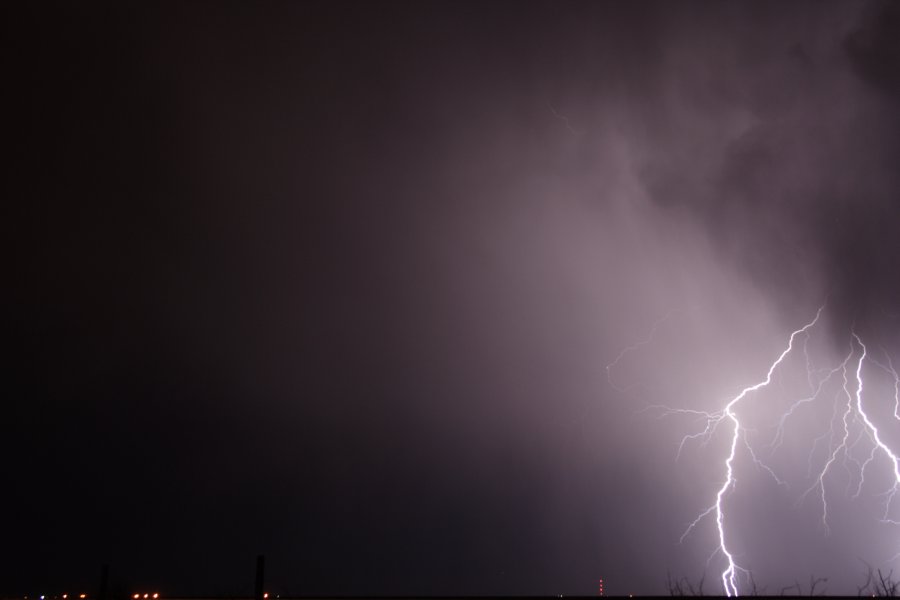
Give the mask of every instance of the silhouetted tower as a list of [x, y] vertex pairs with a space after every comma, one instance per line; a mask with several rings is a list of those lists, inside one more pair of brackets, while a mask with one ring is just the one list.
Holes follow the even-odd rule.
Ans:
[[98, 594], [98, 600], [109, 600], [109, 564], [103, 564], [101, 570], [101, 576], [99, 589]]
[[257, 556], [256, 565], [256, 575], [254, 596], [255, 600], [264, 600], [264, 581], [265, 559], [264, 555], [261, 554]]

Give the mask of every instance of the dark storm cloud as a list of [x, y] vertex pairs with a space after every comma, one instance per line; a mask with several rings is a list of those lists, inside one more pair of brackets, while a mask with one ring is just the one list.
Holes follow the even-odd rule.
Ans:
[[[896, 301], [894, 225], [897, 221], [895, 158], [896, 8], [876, 3], [608, 3], [371, 4], [367, 3], [201, 4], [72, 7], [17, 15], [24, 171], [14, 239], [15, 397], [3, 454], [17, 522], [2, 552], [12, 588], [25, 592], [40, 581], [60, 585], [105, 560], [134, 585], [153, 580], [192, 593], [246, 593], [253, 553], [268, 552], [272, 582], [298, 594], [592, 593], [598, 576], [616, 593], [660, 591], [666, 568], [691, 573], [710, 553], [702, 535], [688, 548], [674, 545], [717, 475], [696, 465], [671, 466], [681, 432], [634, 412], [652, 400], [705, 408], [762, 370], [784, 339], [784, 323], [804, 319], [830, 290], [847, 317]], [[657, 334], [659, 343], [612, 373], [624, 385], [640, 378], [645, 388], [624, 394], [608, 386], [604, 366], [673, 308], [682, 311]], [[61, 504], [48, 490], [61, 488], [72, 498]]]
[[[795, 3], [788, 7], [761, 3], [713, 7], [698, 18], [675, 20], [670, 47], [674, 54], [663, 74], [670, 89], [653, 108], [659, 124], [650, 134], [657, 148], [650, 151], [642, 172], [651, 197], [667, 210], [684, 208], [704, 221], [728, 257], [787, 304], [795, 302], [800, 291], [819, 284], [828, 291], [842, 328], [853, 320], [881, 319], [882, 312], [897, 304], [897, 280], [889, 274], [900, 249], [893, 229], [900, 215], [897, 197], [898, 173], [897, 69], [897, 6], [889, 2], [864, 5]], [[709, 126], [728, 132], [725, 138], [707, 135]]]

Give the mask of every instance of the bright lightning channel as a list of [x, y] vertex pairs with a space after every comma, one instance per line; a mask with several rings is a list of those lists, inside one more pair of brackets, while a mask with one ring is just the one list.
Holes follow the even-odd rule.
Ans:
[[[857, 383], [856, 402], [856, 409], [878, 448], [892, 461], [894, 481], [885, 506], [885, 513], [882, 521], [896, 523], [888, 518], [889, 509], [894, 496], [900, 487], [900, 459], [882, 440], [878, 429], [872, 422], [867, 414], [863, 409], [862, 400], [863, 385], [862, 372], [862, 366], [867, 354], [867, 348], [855, 331], [852, 336], [862, 349], [862, 351], [856, 372]], [[864, 476], [864, 470], [860, 476]]]
[[[693, 416], [704, 423], [701, 430], [684, 436], [679, 445], [676, 460], [686, 443], [697, 439], [705, 446], [721, 425], [728, 426], [730, 431], [729, 451], [723, 462], [724, 479], [715, 496], [715, 501], [695, 518], [680, 537], [682, 542], [706, 516], [715, 514], [718, 542], [707, 563], [719, 552], [725, 558], [726, 566], [720, 576], [726, 596], [739, 596], [738, 574], [750, 572], [737, 564], [728, 544], [725, 507], [726, 495], [736, 486], [735, 463], [739, 443], [743, 444], [754, 464], [768, 473], [778, 484], [787, 486], [773, 470], [759, 460], [751, 445], [737, 410], [738, 404], [754, 393], [770, 385], [776, 371], [794, 349], [800, 336], [804, 336], [803, 347], [810, 393], [789, 406], [774, 426], [775, 434], [769, 446], [772, 454], [781, 446], [784, 439], [786, 422], [804, 405], [817, 402], [825, 386], [839, 373], [842, 381], [835, 402], [829, 430], [815, 438], [808, 460], [810, 476], [813, 470], [813, 457], [821, 442], [827, 441], [827, 459], [817, 473], [812, 484], [797, 500], [798, 506], [812, 491], [818, 491], [822, 504], [822, 522], [827, 536], [828, 530], [828, 504], [825, 489], [825, 478], [839, 459], [852, 478], [848, 462], [853, 463], [859, 470], [856, 490], [852, 497], [858, 497], [865, 482], [866, 470], [880, 452], [891, 461], [893, 474], [893, 484], [887, 492], [882, 522], [900, 525], [900, 521], [889, 519], [891, 504], [900, 487], [900, 458], [882, 439], [882, 435], [864, 408], [863, 365], [870, 362], [893, 377], [894, 405], [893, 417], [900, 421], [900, 377], [887, 351], [882, 348], [885, 364], [871, 357], [861, 337], [852, 329], [849, 352], [839, 364], [831, 368], [815, 369], [807, 347], [811, 329], [817, 325], [824, 309], [822, 305], [813, 319], [791, 334], [787, 346], [770, 366], [763, 380], [745, 388], [727, 402], [721, 410], [711, 412], [654, 405], [647, 408], [661, 410], [660, 416], [677, 414]], [[616, 391], [627, 392], [634, 384], [624, 387], [613, 382], [613, 371], [626, 355], [653, 342], [660, 326], [672, 316], [673, 310], [654, 324], [647, 337], [624, 349], [606, 368], [608, 382]], [[850, 454], [863, 439], [871, 443], [867, 458], [861, 463]], [[862, 425], [855, 440], [849, 443], [852, 428], [857, 422]], [[851, 387], [851, 360], [857, 355], [854, 383]], [[840, 413], [839, 430], [835, 430], [835, 421]]]
[[716, 495], [715, 503], [698, 516], [685, 531], [685, 535], [704, 517], [715, 511], [719, 543], [718, 549], [727, 560], [727, 568], [720, 574], [726, 596], [738, 596], [737, 571], [746, 571], [735, 563], [734, 557], [727, 547], [724, 519], [723, 501], [726, 493], [735, 483], [733, 463], [735, 459], [737, 447], [743, 429], [735, 409], [736, 405], [748, 395], [770, 384], [775, 371], [792, 349], [797, 336], [806, 332], [815, 325], [824, 307], [820, 307], [813, 320], [791, 334], [787, 347], [771, 365], [763, 381], [745, 388], [736, 396], [729, 401], [715, 422], [713, 427], [726, 418], [731, 421], [732, 426], [730, 450], [724, 464], [726, 475], [725, 480]]

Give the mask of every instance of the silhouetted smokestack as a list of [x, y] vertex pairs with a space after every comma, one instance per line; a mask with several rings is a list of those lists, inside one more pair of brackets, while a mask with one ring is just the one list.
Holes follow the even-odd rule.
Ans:
[[263, 600], [264, 596], [264, 581], [265, 559], [264, 555], [261, 554], [257, 556], [256, 567], [255, 592], [254, 595], [255, 600]]
[[103, 564], [101, 570], [101, 574], [100, 585], [98, 593], [98, 600], [108, 600], [108, 593], [109, 585], [108, 587], [109, 577], [109, 564]]

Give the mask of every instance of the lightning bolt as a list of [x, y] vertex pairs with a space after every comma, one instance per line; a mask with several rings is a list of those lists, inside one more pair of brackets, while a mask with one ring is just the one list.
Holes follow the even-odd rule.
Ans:
[[734, 464], [737, 448], [743, 429], [735, 409], [738, 403], [750, 394], [769, 385], [776, 370], [793, 348], [796, 337], [806, 332], [815, 325], [824, 307], [820, 307], [813, 320], [791, 334], [787, 347], [770, 366], [764, 380], [745, 388], [727, 403], [716, 423], [728, 418], [731, 423], [731, 434], [730, 451], [724, 463], [726, 476], [716, 495], [715, 503], [698, 516], [685, 533], [686, 534], [701, 520], [715, 509], [719, 544], [717, 549], [726, 557], [727, 566], [720, 576], [727, 596], [738, 596], [737, 577], [738, 570], [745, 571], [736, 564], [733, 555], [729, 550], [726, 542], [724, 499], [727, 491], [735, 485]]
[[[833, 450], [815, 480], [814, 484], [807, 489], [797, 501], [798, 506], [802, 503], [806, 496], [815, 489], [820, 489], [823, 508], [822, 521], [826, 534], [830, 531], [827, 520], [828, 505], [824, 485], [824, 478], [842, 451], [846, 457], [847, 447], [847, 441], [850, 435], [850, 429], [849, 418], [852, 411], [852, 397], [848, 389], [849, 381], [847, 374], [847, 366], [853, 355], [853, 347], [836, 371], [841, 370], [843, 382], [842, 390], [847, 400], [841, 421], [843, 425], [841, 441]], [[781, 420], [783, 424], [786, 417]]]
[[[842, 454], [845, 464], [848, 459], [856, 463], [859, 469], [859, 477], [856, 491], [852, 497], [859, 497], [865, 482], [866, 469], [874, 460], [879, 451], [891, 461], [894, 479], [891, 489], [886, 493], [887, 497], [882, 522], [900, 524], [900, 522], [888, 518], [892, 501], [900, 486], [900, 463], [897, 456], [882, 439], [880, 431], [863, 408], [863, 392], [864, 386], [862, 372], [863, 366], [867, 359], [894, 375], [895, 405], [895, 418], [897, 413], [897, 398], [900, 387], [896, 371], [890, 361], [888, 366], [882, 365], [868, 356], [868, 349], [857, 333], [851, 331], [852, 341], [850, 351], [840, 368], [843, 374], [843, 385], [842, 390], [846, 399], [842, 422], [843, 430], [841, 441], [834, 449], [813, 483], [801, 497], [800, 502], [813, 490], [819, 489], [823, 509], [822, 522], [826, 535], [829, 531], [828, 520], [828, 505], [825, 491], [824, 480], [830, 469], [837, 460], [838, 456]], [[868, 456], [863, 463], [856, 462], [850, 456], [851, 451], [864, 436], [872, 443]], [[847, 368], [850, 360], [856, 351], [856, 345], [860, 350], [855, 371], [855, 392], [850, 392]], [[847, 441], [850, 435], [851, 413], [855, 422], [861, 423], [862, 427], [856, 441], [848, 446]]]
[[857, 383], [856, 402], [856, 409], [877, 446], [892, 462], [894, 479], [892, 487], [888, 494], [888, 499], [885, 505], [885, 512], [882, 521], [886, 522], [897, 523], [897, 521], [890, 520], [888, 516], [891, 503], [900, 485], [900, 461], [895, 453], [882, 441], [880, 432], [863, 409], [862, 398], [863, 387], [862, 366], [867, 354], [867, 348], [857, 334], [853, 331], [852, 336], [862, 349], [856, 372]]
[[639, 381], [623, 388], [614, 383], [612, 372], [619, 363], [629, 354], [639, 349], [652, 343], [656, 336], [660, 327], [669, 320], [672, 316], [681, 311], [677, 310], [670, 310], [661, 318], [654, 323], [645, 338], [627, 347], [620, 351], [613, 361], [606, 365], [607, 380], [610, 386], [620, 392], [626, 392], [636, 386], [641, 385]]
[[[893, 379], [893, 417], [900, 421], [900, 377], [889, 353], [882, 347], [883, 362], [872, 357], [862, 338], [854, 329], [849, 329], [849, 351], [836, 366], [816, 369], [808, 348], [811, 330], [820, 322], [825, 305], [817, 310], [813, 319], [791, 333], [785, 348], [770, 365], [763, 379], [744, 388], [716, 411], [673, 408], [663, 405], [653, 405], [644, 410], [658, 410], [659, 416], [684, 415], [699, 421], [700, 427], [683, 437], [678, 447], [677, 460], [686, 444], [697, 441], [704, 447], [720, 429], [725, 429], [729, 438], [728, 451], [721, 463], [724, 478], [716, 491], [713, 501], [689, 524], [680, 538], [681, 543], [706, 517], [715, 516], [717, 543], [706, 564], [719, 554], [724, 558], [725, 567], [720, 576], [724, 592], [728, 597], [739, 595], [739, 574], [750, 575], [750, 571], [737, 563], [729, 542], [735, 534], [727, 525], [727, 499], [736, 487], [736, 470], [740, 456], [748, 457], [757, 467], [765, 471], [780, 485], [788, 486], [775, 471], [761, 461], [751, 442], [748, 429], [742, 422], [740, 409], [772, 383], [776, 373], [801, 340], [809, 392], [791, 403], [773, 424], [774, 434], [769, 444], [770, 457], [782, 447], [788, 422], [803, 407], [817, 403], [835, 379], [839, 379], [839, 388], [833, 397], [833, 410], [827, 430], [814, 438], [808, 459], [807, 477], [812, 477], [817, 450], [824, 445], [826, 449], [824, 462], [797, 501], [799, 507], [810, 494], [816, 492], [822, 504], [821, 521], [827, 536], [829, 532], [829, 508], [825, 482], [835, 465], [840, 464], [848, 472], [847, 495], [856, 482], [852, 499], [859, 496], [866, 481], [867, 471], [880, 455], [891, 463], [892, 486], [882, 494], [886, 497], [881, 522], [900, 525], [900, 521], [890, 518], [892, 503], [900, 487], [900, 458], [884, 440], [884, 436], [868, 413], [863, 373], [865, 364], [873, 364]], [[645, 338], [625, 348], [606, 366], [608, 383], [617, 391], [626, 392], [634, 385], [622, 386], [614, 381], [613, 370], [629, 354], [653, 342], [659, 327], [673, 315], [673, 310], [654, 324]], [[856, 458], [856, 449], [866, 447], [865, 458]]]
[[551, 112], [553, 116], [563, 122], [567, 130], [571, 133], [579, 136], [584, 134], [585, 132], [574, 128], [571, 124], [570, 119], [566, 116], [560, 113], [556, 110], [552, 104], [548, 103], [547, 102], [547, 106]]
[[882, 351], [889, 364], [885, 365], [873, 358], [868, 358], [871, 362], [892, 376], [894, 380], [894, 415], [895, 419], [900, 420], [900, 376], [894, 366], [890, 354], [882, 346]]

